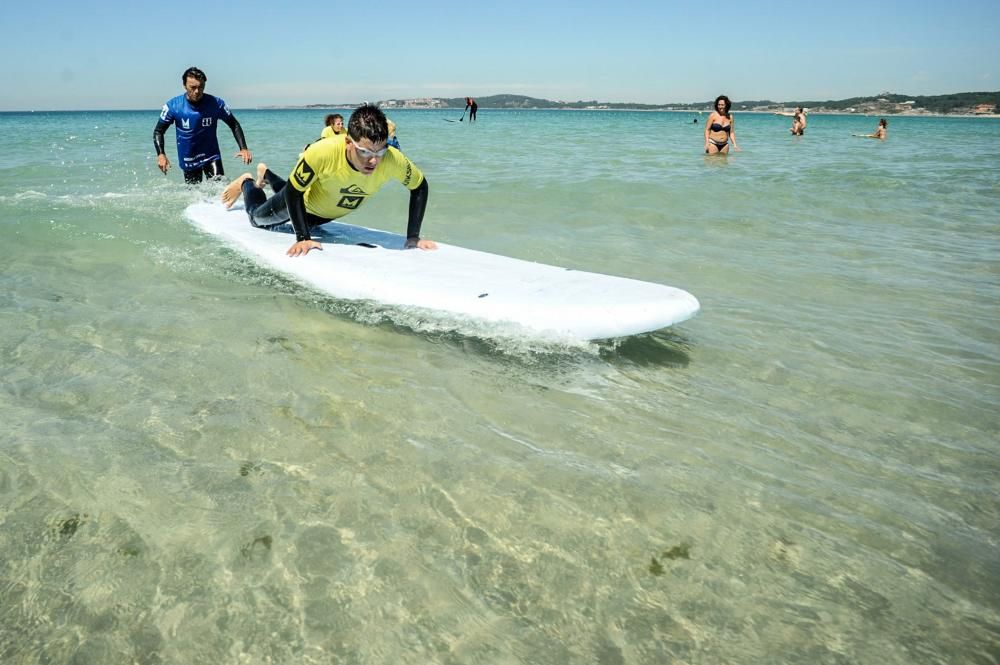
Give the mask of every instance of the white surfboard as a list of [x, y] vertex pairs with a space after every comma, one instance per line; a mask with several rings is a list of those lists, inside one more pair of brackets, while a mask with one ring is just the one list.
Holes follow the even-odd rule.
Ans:
[[186, 216], [203, 230], [222, 239], [271, 268], [339, 299], [374, 301], [386, 305], [417, 308], [509, 327], [536, 338], [598, 340], [628, 336], [661, 329], [689, 319], [699, 311], [699, 301], [686, 291], [665, 285], [547, 265], [439, 243], [438, 251], [403, 250], [405, 238], [397, 234], [332, 221], [312, 230], [313, 236], [323, 244], [323, 251], [311, 250], [306, 256], [290, 257], [285, 254], [295, 239], [289, 224], [274, 232], [252, 227], [242, 206], [227, 210], [219, 203], [203, 202], [187, 207]]

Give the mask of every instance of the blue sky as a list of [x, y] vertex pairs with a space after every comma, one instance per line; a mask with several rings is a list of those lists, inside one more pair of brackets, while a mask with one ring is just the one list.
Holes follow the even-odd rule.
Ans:
[[208, 73], [208, 92], [224, 97], [233, 108], [347, 102], [408, 97], [455, 97], [510, 93], [570, 101], [697, 102], [725, 93], [735, 100], [766, 99], [777, 101], [838, 99], [887, 91], [916, 95], [1000, 89], [1000, 1], [975, 0], [887, 2], [752, 2], [711, 4], [665, 0], [442, 2], [435, 0], [402, 3], [262, 2], [149, 2], [141, 0], [94, 3], [39, 1], [6, 3], [0, 45], [0, 110], [154, 109], [181, 91], [180, 74], [192, 64]]

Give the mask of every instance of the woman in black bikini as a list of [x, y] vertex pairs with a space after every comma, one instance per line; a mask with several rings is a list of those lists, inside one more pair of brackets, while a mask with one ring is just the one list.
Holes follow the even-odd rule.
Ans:
[[740, 150], [736, 142], [734, 120], [730, 113], [731, 103], [728, 97], [721, 94], [715, 101], [715, 109], [710, 115], [705, 124], [705, 154], [728, 154], [730, 141], [734, 150]]

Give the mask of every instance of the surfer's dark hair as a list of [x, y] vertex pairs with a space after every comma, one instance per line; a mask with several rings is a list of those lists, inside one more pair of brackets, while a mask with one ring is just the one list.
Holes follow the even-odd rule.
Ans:
[[182, 74], [182, 84], [186, 85], [187, 78], [192, 78], [204, 84], [207, 80], [207, 77], [203, 71], [196, 67], [190, 67]]
[[388, 140], [387, 118], [377, 105], [366, 103], [360, 106], [352, 112], [348, 126], [348, 133], [351, 139], [355, 141], [363, 139], [368, 139], [374, 144], [382, 143]]
[[720, 100], [724, 102], [724, 110], [722, 114], [723, 115], [728, 118], [730, 114], [731, 102], [729, 98], [725, 95], [721, 95], [717, 97], [713, 106], [713, 110], [717, 110], [718, 104]]

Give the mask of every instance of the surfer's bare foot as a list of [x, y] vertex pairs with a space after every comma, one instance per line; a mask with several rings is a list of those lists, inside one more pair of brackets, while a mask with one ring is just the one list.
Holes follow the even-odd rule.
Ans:
[[265, 174], [268, 167], [263, 163], [259, 163], [257, 167], [257, 177], [255, 183], [257, 187], [263, 189], [265, 182]]
[[253, 178], [250, 173], [245, 173], [237, 178], [225, 188], [221, 195], [221, 199], [227, 209], [231, 207], [239, 198], [242, 193], [242, 185], [245, 180]]

